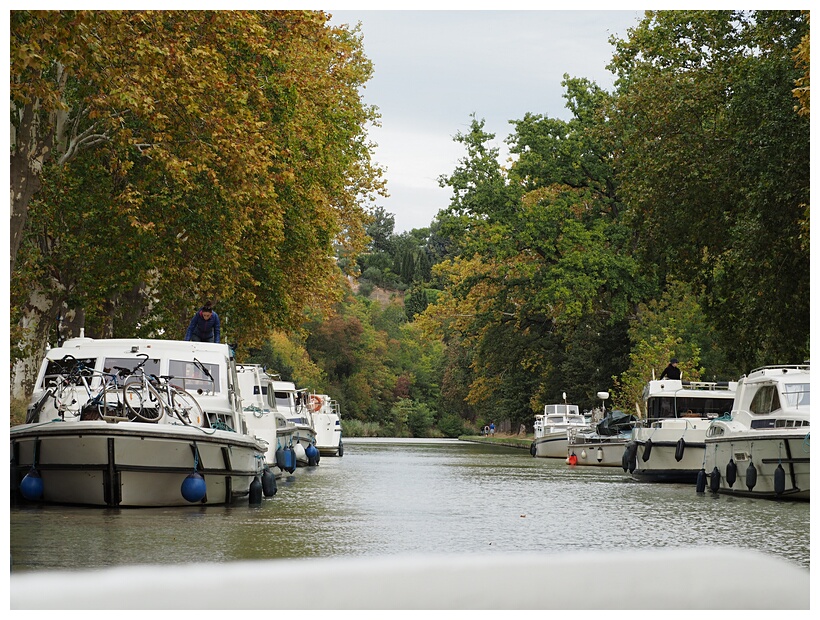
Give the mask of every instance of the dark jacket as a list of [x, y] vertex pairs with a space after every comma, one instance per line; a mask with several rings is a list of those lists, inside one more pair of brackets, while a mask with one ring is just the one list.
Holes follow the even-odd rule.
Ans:
[[662, 380], [666, 377], [672, 380], [680, 380], [681, 376], [681, 372], [679, 368], [669, 364], [664, 370], [660, 376], [660, 380]]
[[185, 336], [184, 340], [189, 341], [193, 340], [198, 341], [220, 343], [220, 322], [217, 312], [212, 312], [211, 317], [206, 320], [202, 315], [201, 309], [195, 314], [190, 323]]

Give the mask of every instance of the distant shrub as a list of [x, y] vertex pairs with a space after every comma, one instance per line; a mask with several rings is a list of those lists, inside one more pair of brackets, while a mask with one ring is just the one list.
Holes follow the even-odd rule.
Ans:
[[358, 294], [364, 297], [369, 297], [376, 286], [370, 281], [362, 278], [359, 282]]
[[346, 419], [341, 421], [342, 433], [344, 437], [377, 437], [384, 436], [381, 425], [377, 422], [365, 422], [354, 419]]
[[446, 414], [438, 421], [438, 428], [445, 437], [455, 438], [463, 434], [467, 434], [464, 420], [459, 416], [455, 414]]

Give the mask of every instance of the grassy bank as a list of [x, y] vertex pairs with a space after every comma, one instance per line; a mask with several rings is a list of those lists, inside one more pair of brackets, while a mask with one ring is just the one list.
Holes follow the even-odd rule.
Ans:
[[491, 436], [475, 435], [465, 435], [459, 436], [459, 440], [478, 443], [482, 443], [509, 447], [520, 448], [529, 450], [531, 444], [533, 440], [533, 436], [507, 435], [502, 435], [496, 434]]

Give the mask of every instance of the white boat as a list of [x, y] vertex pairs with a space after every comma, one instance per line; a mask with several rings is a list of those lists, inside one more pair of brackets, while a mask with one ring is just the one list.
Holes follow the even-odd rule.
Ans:
[[[810, 366], [808, 365], [770, 366], [756, 369], [740, 379], [731, 415], [713, 420], [706, 432], [705, 446], [706, 454], [704, 474], [712, 491], [726, 494], [775, 499], [781, 498], [810, 501]], [[699, 484], [704, 484], [706, 479], [699, 479]]]
[[[25, 424], [10, 428], [12, 489], [28, 500], [50, 503], [117, 507], [180, 506], [195, 504], [226, 504], [244, 496], [254, 503], [260, 501], [266, 443], [249, 434], [240, 404], [233, 353], [227, 344], [140, 339], [93, 339], [80, 337], [67, 340], [61, 347], [49, 349], [41, 366]], [[175, 414], [148, 398], [148, 374], [187, 392], [188, 408]], [[145, 371], [142, 385], [133, 371], [140, 368]]]
[[[343, 615], [388, 615], [385, 610], [397, 610], [396, 616], [409, 617], [408, 610], [448, 610], [448, 615], [465, 618], [468, 610], [477, 610], [476, 616], [490, 615], [480, 610], [498, 610], [500, 615], [536, 615], [532, 610], [587, 610], [663, 613], [655, 610], [672, 610], [671, 615], [682, 615], [680, 611], [717, 610], [750, 610], [753, 616], [770, 609], [775, 615], [786, 610], [809, 610], [812, 584], [809, 570], [774, 554], [739, 547], [717, 546], [634, 548], [625, 544], [620, 550], [589, 544], [584, 548], [546, 553], [410, 553], [370, 556], [311, 557], [309, 561], [283, 559], [130, 565], [81, 570], [13, 571], [9, 575], [8, 597], [11, 610], [187, 610], [247, 610], [252, 614], [261, 607], [259, 593], [269, 592], [271, 575], [288, 575], [287, 595], [276, 598], [276, 608], [295, 612], [341, 610]], [[592, 588], [577, 576], [592, 567], [601, 575], [621, 575], [627, 567], [638, 567], [646, 575], [661, 575], [676, 587], [636, 588], [627, 596], [603, 587]], [[696, 594], [682, 584], [698, 583], [706, 566], [714, 576], [743, 572], [742, 587], [701, 587]], [[198, 587], [194, 594], [185, 584], [219, 584], [219, 587]], [[122, 585], [151, 583], [150, 597], [142, 588]], [[738, 617], [736, 611], [716, 612]], [[325, 589], [316, 584], [334, 584]]]
[[277, 409], [284, 415], [285, 420], [294, 424], [295, 428], [288, 438], [289, 443], [294, 450], [297, 466], [313, 466], [318, 464], [320, 455], [316, 446], [316, 435], [310, 401], [309, 394], [306, 389], [298, 389], [293, 382], [274, 380], [271, 384]]
[[647, 481], [695, 483], [699, 472], [704, 465], [706, 431], [712, 420], [731, 411], [738, 382], [699, 382], [665, 379], [651, 381], [644, 387], [641, 423], [633, 429], [633, 438], [627, 444], [622, 456], [622, 467], [638, 480]]
[[580, 413], [578, 405], [565, 404], [545, 404], [544, 413], [535, 415], [534, 432], [534, 440], [530, 449], [531, 454], [536, 457], [555, 458], [567, 459], [568, 437], [568, 432], [573, 429], [590, 429], [589, 424], [584, 415]]
[[344, 448], [342, 438], [342, 432], [339, 408], [337, 401], [333, 400], [327, 395], [312, 394], [309, 401], [313, 416], [314, 426], [316, 434], [316, 446], [322, 456], [343, 456]]
[[635, 417], [619, 411], [611, 411], [606, 415], [590, 429], [573, 429], [569, 432], [567, 460], [570, 465], [589, 466], [618, 467], [622, 465], [622, 458], [626, 444], [632, 439], [632, 433]]
[[280, 477], [285, 473], [293, 473], [296, 466], [296, 458], [293, 449], [294, 436], [297, 430], [296, 424], [286, 419], [284, 414], [277, 408], [273, 387], [274, 377], [266, 372], [263, 366], [256, 364], [237, 364], [238, 385], [240, 389], [243, 410], [250, 433], [264, 440], [267, 444], [265, 459], [266, 465], [271, 468], [275, 475]]

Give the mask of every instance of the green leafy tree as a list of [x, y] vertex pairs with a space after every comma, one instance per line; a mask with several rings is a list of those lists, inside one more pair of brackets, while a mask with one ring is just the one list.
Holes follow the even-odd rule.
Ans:
[[431, 431], [434, 421], [434, 415], [430, 408], [424, 404], [411, 401], [412, 405], [407, 414], [407, 425], [410, 432], [413, 437], [426, 437], [430, 436]]
[[643, 264], [657, 270], [660, 282], [671, 276], [704, 287], [703, 307], [718, 334], [720, 346], [744, 368], [765, 363], [801, 361], [808, 353], [809, 313], [809, 248], [800, 241], [807, 231], [809, 178], [809, 119], [795, 112], [793, 89], [796, 81], [806, 74], [795, 64], [794, 53], [808, 31], [807, 16], [797, 11], [651, 11], [623, 40], [615, 40], [616, 49], [611, 66], [617, 75], [617, 104], [612, 118], [620, 140], [615, 159], [622, 200], [629, 205], [626, 222], [638, 233], [636, 251]]

